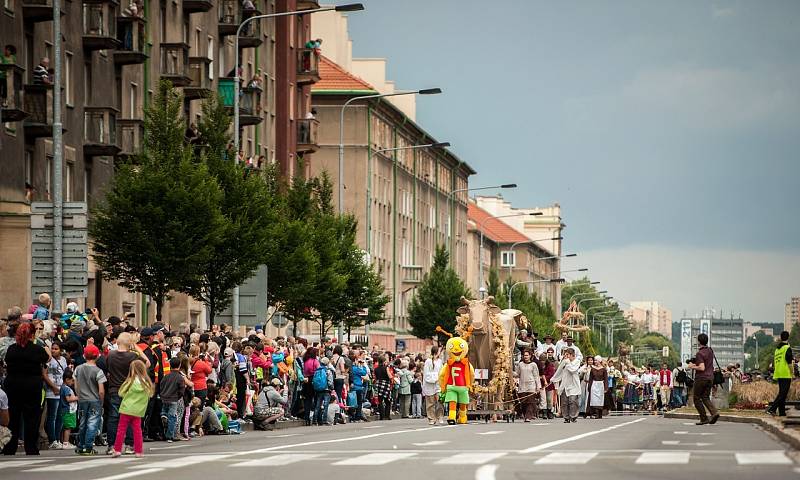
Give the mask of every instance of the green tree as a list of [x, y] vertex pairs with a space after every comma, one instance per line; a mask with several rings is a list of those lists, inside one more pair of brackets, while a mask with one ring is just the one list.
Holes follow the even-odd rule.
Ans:
[[211, 246], [212, 254], [205, 261], [197, 266], [200, 273], [196, 280], [184, 286], [184, 291], [207, 306], [209, 313], [209, 323], [213, 325], [215, 316], [227, 307], [231, 300], [230, 291], [251, 277], [274, 249], [272, 240], [274, 231], [280, 224], [274, 189], [275, 182], [268, 177], [276, 175], [275, 169], [269, 166], [264, 175], [247, 175], [243, 166], [233, 161], [235, 153], [229, 147], [231, 137], [229, 133], [231, 118], [217, 97], [213, 96], [204, 101], [202, 118], [198, 125], [200, 148], [196, 149], [197, 161], [206, 165], [211, 175], [217, 180], [222, 192], [220, 206], [222, 217], [221, 234], [215, 237]]
[[419, 338], [431, 338], [437, 335], [435, 327], [440, 326], [451, 332], [455, 329], [456, 310], [461, 304], [460, 300], [461, 296], [470, 297], [469, 291], [453, 269], [448, 266], [449, 254], [444, 245], [439, 245], [436, 250], [430, 271], [425, 274], [408, 307], [409, 320], [412, 334]]
[[488, 295], [497, 297], [500, 292], [500, 280], [497, 268], [492, 267], [489, 271], [487, 286], [487, 291]]
[[184, 144], [184, 129], [181, 115], [183, 97], [166, 82], [162, 82], [152, 105], [145, 109], [145, 128], [148, 133], [142, 151], [129, 162], [120, 165], [105, 197], [92, 211], [89, 231], [92, 241], [93, 257], [105, 279], [116, 281], [125, 288], [151, 296], [156, 304], [156, 319], [161, 322], [163, 305], [171, 291], [182, 289], [199, 275], [197, 267], [207, 261], [213, 252], [211, 246], [221, 234], [222, 216], [218, 206], [222, 196], [220, 188], [205, 166], [193, 163], [191, 150]]
[[[631, 346], [632, 347], [631, 360], [638, 366], [650, 364], [661, 367], [659, 366], [666, 361], [670, 368], [676, 367], [680, 361], [679, 352], [674, 347], [672, 341], [661, 334], [654, 332], [648, 332], [633, 338]], [[669, 347], [669, 356], [665, 358], [662, 355], [663, 347]], [[637, 354], [638, 350], [643, 353]]]

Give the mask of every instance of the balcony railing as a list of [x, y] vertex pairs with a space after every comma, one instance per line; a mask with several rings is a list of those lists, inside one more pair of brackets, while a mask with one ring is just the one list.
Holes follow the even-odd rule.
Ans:
[[296, 3], [297, 10], [304, 10], [315, 9], [320, 8], [320, 2], [317, 0], [298, 0]]
[[83, 43], [84, 49], [89, 51], [96, 50], [112, 49], [119, 46], [119, 42], [116, 37], [116, 18], [117, 4], [111, 2], [97, 3], [83, 2]]
[[118, 110], [108, 107], [84, 107], [84, 114], [85, 121], [84, 128], [84, 154], [90, 156], [116, 155], [120, 150], [117, 144], [117, 120]]
[[[241, 0], [219, 0], [219, 35], [224, 36], [235, 35], [238, 28], [243, 20], [252, 16], [260, 15], [259, 11], [255, 9], [245, 9], [241, 7]], [[242, 32], [242, 36], [247, 38], [240, 38], [240, 47], [253, 47], [261, 44], [259, 20], [257, 20], [250, 23]], [[258, 33], [254, 29], [259, 29]], [[251, 44], [257, 41], [255, 45]]]
[[313, 119], [300, 119], [296, 120], [297, 128], [297, 152], [312, 152], [317, 151], [319, 147], [318, 142], [318, 138], [319, 120], [311, 118]]
[[207, 0], [182, 0], [183, 8], [184, 13], [195, 13], [208, 12], [213, 8], [214, 2]]
[[403, 265], [401, 266], [403, 273], [403, 283], [421, 283], [423, 276], [423, 267], [418, 265]]
[[[262, 90], [258, 87], [242, 87], [239, 102], [240, 126], [254, 125], [259, 123], [263, 120], [261, 116], [261, 96]], [[219, 79], [218, 91], [222, 104], [232, 112], [234, 108], [235, 89], [234, 78], [225, 77]]]
[[137, 119], [120, 119], [117, 121], [119, 144], [120, 150], [117, 154], [117, 157], [126, 158], [138, 153], [141, 149], [144, 137], [144, 129], [143, 120]]
[[126, 65], [141, 64], [145, 62], [148, 56], [145, 52], [146, 40], [145, 32], [146, 20], [141, 17], [126, 16], [117, 18], [118, 27], [117, 30], [117, 37], [119, 44], [118, 48], [114, 52], [114, 60], [117, 65]]
[[0, 83], [4, 85], [4, 90], [0, 91], [0, 122], [14, 122], [22, 120], [29, 115], [24, 111], [23, 90], [23, 81], [24, 69], [17, 65], [0, 63]]
[[209, 76], [209, 71], [211, 59], [204, 57], [189, 57], [189, 73], [190, 83], [184, 89], [184, 95], [186, 99], [199, 99], [207, 97], [212, 92], [212, 82]]
[[52, 0], [21, 0], [24, 21], [33, 22], [52, 21], [53, 15]]
[[40, 85], [24, 85], [24, 110], [29, 114], [24, 123], [25, 136], [30, 139], [52, 136], [53, 116], [53, 85]]
[[176, 86], [185, 86], [189, 84], [190, 80], [188, 73], [188, 61], [189, 45], [185, 43], [161, 43], [161, 60], [160, 64], [161, 70], [160, 74], [163, 79], [171, 81]]
[[319, 71], [319, 54], [316, 49], [306, 48], [298, 50], [297, 69], [297, 80], [298, 84], [304, 84], [315, 83], [320, 80]]

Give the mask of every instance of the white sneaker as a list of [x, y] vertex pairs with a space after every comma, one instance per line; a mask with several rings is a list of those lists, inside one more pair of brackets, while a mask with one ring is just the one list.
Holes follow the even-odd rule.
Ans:
[[124, 453], [125, 455], [129, 455], [134, 454], [134, 451], [132, 446], [126, 445], [124, 448]]
[[69, 442], [67, 442], [62, 444], [62, 449], [65, 450], [73, 450], [77, 447]]
[[49, 449], [55, 450], [58, 449], [63, 449], [63, 445], [58, 441], [54, 441], [49, 445]]

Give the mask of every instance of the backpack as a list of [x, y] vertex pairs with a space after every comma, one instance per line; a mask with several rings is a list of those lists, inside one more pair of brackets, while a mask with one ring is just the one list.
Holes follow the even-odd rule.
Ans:
[[320, 366], [314, 373], [312, 379], [312, 386], [316, 392], [320, 392], [324, 391], [328, 389], [328, 380], [327, 373], [328, 369], [324, 366]]
[[676, 375], [676, 379], [678, 383], [686, 384], [687, 378], [688, 378], [686, 373], [684, 370], [680, 370]]

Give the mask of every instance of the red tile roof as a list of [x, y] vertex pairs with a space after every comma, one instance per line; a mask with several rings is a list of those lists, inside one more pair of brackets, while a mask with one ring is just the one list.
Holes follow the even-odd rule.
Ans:
[[319, 62], [319, 68], [320, 80], [312, 85], [312, 92], [325, 91], [366, 91], [377, 92], [376, 89], [365, 81], [345, 70], [340, 66], [321, 54]]
[[482, 223], [485, 237], [490, 239], [496, 243], [505, 243], [528, 242], [530, 239], [517, 230], [508, 225], [499, 219], [492, 218], [490, 213], [482, 209], [472, 202], [468, 202], [468, 220], [474, 224], [474, 228], [471, 229], [479, 232]]

